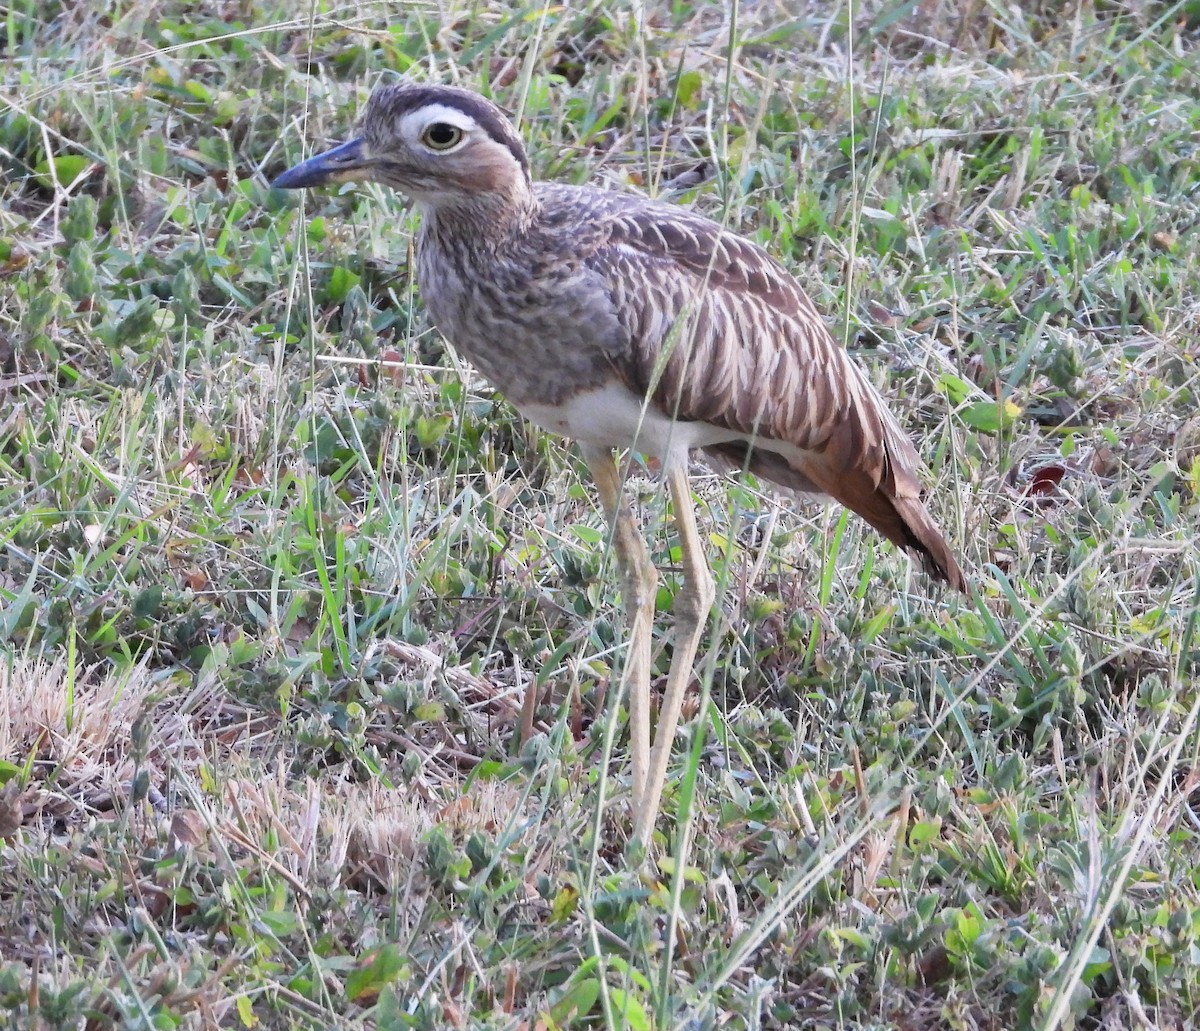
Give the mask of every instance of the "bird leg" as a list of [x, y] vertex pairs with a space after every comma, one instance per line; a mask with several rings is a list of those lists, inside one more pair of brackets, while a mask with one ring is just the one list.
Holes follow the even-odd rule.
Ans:
[[603, 507], [610, 524], [617, 561], [624, 578], [623, 595], [629, 632], [629, 644], [622, 677], [622, 686], [627, 688], [629, 712], [631, 763], [631, 802], [636, 815], [643, 811], [651, 749], [650, 740], [650, 683], [652, 632], [658, 576], [642, 536], [627, 505], [622, 501], [622, 485], [619, 467], [611, 451], [599, 448], [581, 448], [584, 458], [597, 485]]
[[675, 520], [679, 534], [683, 569], [683, 584], [674, 601], [676, 641], [651, 753], [645, 794], [638, 799], [634, 832], [634, 839], [648, 844], [652, 834], [665, 782], [676, 729], [686, 691], [692, 679], [694, 658], [715, 597], [714, 582], [697, 528], [685, 457], [684, 461], [668, 463], [668, 477]]

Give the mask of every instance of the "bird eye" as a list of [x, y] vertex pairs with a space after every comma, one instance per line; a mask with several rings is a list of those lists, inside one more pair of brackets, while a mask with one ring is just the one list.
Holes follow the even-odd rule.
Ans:
[[451, 124], [438, 122], [430, 124], [422, 131], [421, 140], [426, 146], [436, 151], [444, 151], [455, 147], [463, 138], [463, 130]]

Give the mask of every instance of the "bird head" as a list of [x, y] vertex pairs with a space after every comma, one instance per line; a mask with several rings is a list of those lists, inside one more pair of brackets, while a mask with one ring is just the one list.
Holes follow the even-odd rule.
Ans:
[[425, 209], [472, 206], [487, 197], [514, 199], [528, 194], [530, 187], [529, 165], [521, 138], [497, 105], [474, 93], [454, 87], [396, 84], [375, 89], [368, 101], [359, 136], [288, 169], [272, 182], [272, 188], [297, 189], [355, 180], [381, 182], [401, 191]]

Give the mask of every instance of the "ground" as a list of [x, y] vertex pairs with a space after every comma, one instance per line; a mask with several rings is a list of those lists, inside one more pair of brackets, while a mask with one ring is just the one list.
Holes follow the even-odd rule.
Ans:
[[[401, 4], [264, 0], [14, 0], [3, 9], [0, 252], [0, 1010], [13, 1028], [1186, 1028], [1200, 1009], [1200, 821], [1197, 797], [1200, 233], [1200, 7], [1151, 1], [606, 2], [530, 8], [495, 0]], [[692, 206], [766, 245], [792, 269], [885, 394], [927, 461], [930, 502], [972, 575], [971, 597], [946, 594], [854, 517], [696, 466], [694, 488], [721, 585], [649, 856], [629, 847], [621, 602], [602, 515], [575, 452], [526, 424], [429, 329], [410, 273], [413, 217], [379, 187], [281, 195], [266, 186], [273, 174], [350, 132], [371, 86], [401, 74], [488, 91], [520, 121], [536, 176], [647, 192]], [[669, 668], [676, 547], [655, 470], [635, 461], [629, 485], [665, 576], [658, 603], [656, 670]]]

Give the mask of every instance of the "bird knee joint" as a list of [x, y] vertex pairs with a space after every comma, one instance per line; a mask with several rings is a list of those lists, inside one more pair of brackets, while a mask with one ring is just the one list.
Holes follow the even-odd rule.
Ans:
[[675, 605], [677, 617], [696, 623], [700, 623], [708, 617], [714, 598], [714, 593], [711, 583], [688, 584], [677, 596]]

